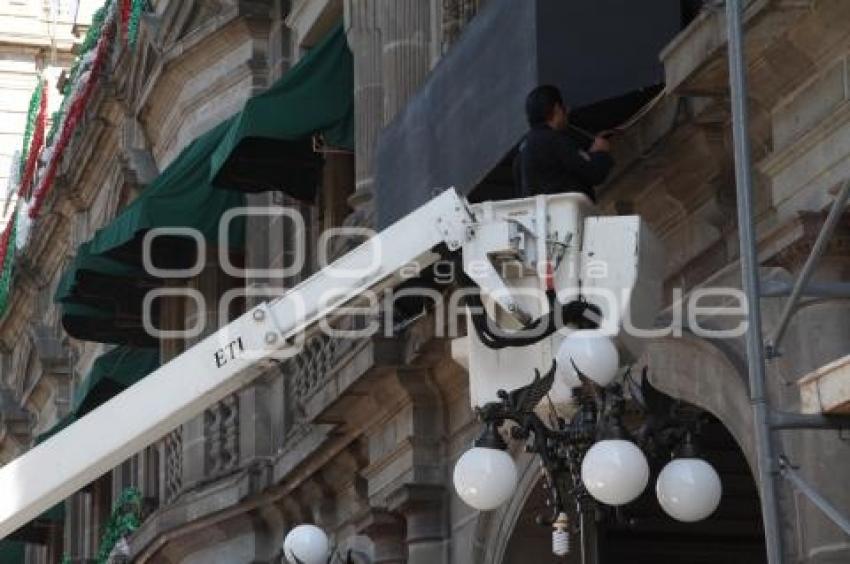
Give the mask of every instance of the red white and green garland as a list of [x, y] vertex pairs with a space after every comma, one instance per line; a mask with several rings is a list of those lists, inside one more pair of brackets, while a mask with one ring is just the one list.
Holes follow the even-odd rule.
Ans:
[[0, 237], [0, 264], [3, 264], [0, 268], [0, 318], [4, 315], [8, 307], [10, 291], [15, 255], [17, 214], [15, 214], [8, 222]]
[[[115, 35], [115, 8], [112, 0], [107, 0], [106, 4], [96, 12], [89, 32], [84, 40], [80, 61], [72, 67], [70, 81], [75, 84], [65, 95], [66, 99], [70, 97], [66, 112], [58, 117], [62, 123], [57, 127], [58, 137], [53, 139], [44, 169], [36, 185], [29, 210], [29, 216], [34, 219], [39, 215], [46, 199], [52, 189], [56, 174], [70, 140], [86, 109], [94, 89], [103, 71], [112, 48]], [[89, 60], [91, 61], [89, 68], [81, 71]]]
[[19, 197], [29, 198], [30, 186], [34, 177], [38, 160], [44, 144], [46, 131], [48, 90], [46, 80], [40, 79], [32, 100], [30, 111], [33, 110], [33, 102], [37, 101], [38, 111], [31, 121], [29, 115], [22, 156], [22, 165], [21, 178], [18, 193]]
[[47, 95], [49, 86], [44, 78], [40, 78], [30, 101], [20, 159], [14, 166], [16, 174], [12, 175], [7, 197], [17, 192], [17, 205], [0, 237], [0, 318], [5, 314], [8, 304], [16, 251], [26, 245], [32, 221], [39, 216], [52, 188], [66, 150], [87, 109], [94, 90], [103, 74], [114, 45], [116, 36], [119, 31], [124, 45], [135, 46], [141, 17], [147, 6], [147, 0], [116, 0], [107, 0], [93, 16], [91, 25], [81, 45], [80, 53], [69, 71], [59, 109], [53, 113], [51, 127], [47, 131]]

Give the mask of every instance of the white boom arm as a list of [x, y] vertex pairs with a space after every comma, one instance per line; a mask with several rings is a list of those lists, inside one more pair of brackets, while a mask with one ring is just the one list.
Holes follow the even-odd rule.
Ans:
[[432, 249], [444, 243], [454, 251], [462, 246], [472, 219], [466, 203], [453, 189], [447, 191], [364, 243], [278, 299], [259, 305], [161, 367], [139, 382], [38, 446], [0, 468], [0, 539], [7, 536], [45, 511], [180, 425], [241, 388], [269, 367], [295, 337], [363, 292], [387, 285], [400, 269], [413, 264], [423, 269], [440, 258]]
[[[582, 195], [567, 194], [471, 205], [451, 188], [281, 296], [257, 306], [48, 440], [0, 468], [0, 538], [5, 537], [139, 451], [242, 387], [297, 349], [292, 348], [323, 319], [344, 314], [343, 308], [368, 290], [377, 291], [400, 282], [404, 272], [419, 272], [441, 258], [436, 248], [463, 249], [464, 270], [479, 287], [486, 306], [508, 327], [518, 328], [547, 313], [549, 305], [528, 294], [527, 290], [555, 291], [563, 304], [596, 290], [614, 291], [621, 299], [599, 304], [604, 316], [619, 327], [622, 315], [636, 311], [640, 321], [654, 317], [660, 269], [650, 258], [659, 254], [639, 218], [586, 218], [591, 203]], [[493, 400], [497, 388], [511, 389], [524, 383], [534, 367], [545, 369], [551, 364], [554, 335], [535, 345], [501, 352], [485, 348], [472, 335], [465, 363], [470, 367], [470, 394], [473, 405]], [[599, 261], [607, 265], [603, 278], [593, 274]]]

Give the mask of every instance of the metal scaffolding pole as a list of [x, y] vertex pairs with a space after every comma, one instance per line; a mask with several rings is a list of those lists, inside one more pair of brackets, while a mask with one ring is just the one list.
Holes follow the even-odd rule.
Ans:
[[782, 475], [800, 492], [804, 495], [819, 509], [837, 526], [846, 534], [850, 536], [850, 519], [839, 510], [827, 499], [816, 490], [804, 479], [798, 474], [794, 468], [786, 459], [781, 460]]
[[769, 564], [781, 564], [783, 560], [783, 551], [777, 494], [777, 462], [774, 455], [770, 423], [770, 414], [765, 385], [765, 370], [760, 312], [760, 287], [752, 199], [752, 186], [747, 101], [747, 89], [743, 43], [741, 0], [727, 0], [726, 9], [733, 137], [734, 141], [735, 169], [742, 278], [743, 287], [749, 304], [749, 320], [746, 338], [749, 379], [749, 389], [754, 421], [754, 432], [757, 454], [761, 506], [768, 560]]
[[843, 214], [845, 206], [850, 195], [850, 180], [844, 182], [822, 227], [810, 253], [793, 287], [789, 298], [784, 307], [779, 323], [776, 328], [768, 343], [767, 351], [770, 359], [779, 355], [779, 346], [800, 299], [816, 266], [827, 246]]

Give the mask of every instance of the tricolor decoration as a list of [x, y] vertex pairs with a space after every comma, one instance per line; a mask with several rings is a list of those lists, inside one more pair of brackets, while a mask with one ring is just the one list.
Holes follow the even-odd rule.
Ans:
[[38, 100], [38, 112], [34, 120], [34, 126], [31, 132], [31, 140], [28, 149], [25, 147], [24, 155], [27, 156], [22, 160], [23, 168], [19, 189], [19, 196], [29, 197], [30, 186], [34, 177], [39, 156], [44, 145], [46, 128], [48, 90], [46, 80], [40, 80], [33, 98]]
[[128, 39], [129, 25], [132, 9], [133, 0], [120, 0], [120, 25], [122, 40], [125, 46], [129, 43]]
[[83, 42], [81, 56], [72, 68], [70, 80], [74, 85], [66, 92], [67, 112], [58, 116], [62, 123], [56, 129], [57, 138], [52, 139], [53, 143], [50, 147], [50, 156], [38, 181], [32, 197], [29, 214], [32, 219], [37, 218], [53, 185], [57, 171], [71, 138], [87, 107], [93, 91], [102, 73], [113, 45], [116, 29], [116, 12], [113, 0], [107, 0], [106, 4], [94, 14], [92, 25]]
[[141, 20], [142, 13], [145, 11], [147, 4], [147, 0], [132, 0], [132, 4], [127, 33], [128, 41], [130, 46], [133, 48], [136, 44], [138, 36], [139, 24]]
[[12, 156], [10, 167], [7, 180], [7, 185], [1, 217], [6, 217], [9, 211], [9, 207], [12, 203], [18, 191], [18, 187], [20, 183], [20, 173], [21, 151], [17, 149]]
[[48, 84], [41, 78], [30, 100], [22, 149], [19, 158], [14, 160], [14, 173], [10, 178], [4, 214], [8, 213], [14, 193], [18, 195], [16, 207], [0, 237], [0, 318], [5, 314], [9, 299], [9, 291], [16, 249], [22, 249], [27, 241], [33, 220], [39, 216], [52, 188], [66, 150], [87, 109], [94, 90], [104, 72], [115, 42], [116, 34], [120, 33], [125, 44], [135, 46], [142, 14], [148, 7], [148, 0], [106, 0], [104, 4], [93, 16], [91, 25], [80, 47], [79, 55], [68, 72], [59, 109], [52, 114], [52, 123], [47, 131], [47, 101]]
[[112, 553], [116, 545], [139, 528], [141, 522], [142, 506], [142, 495], [136, 488], [128, 488], [122, 491], [113, 507], [112, 511], [104, 529], [99, 545], [99, 549], [96, 558], [97, 564], [106, 564], [113, 561]]
[[21, 159], [19, 165], [20, 169], [19, 174], [23, 176], [25, 165], [28, 159], [29, 150], [41, 103], [41, 98], [44, 92], [45, 85], [43, 80], [39, 79], [38, 84], [30, 99], [28, 108], [24, 134], [23, 138], [22, 153]]
[[4, 315], [8, 307], [10, 291], [15, 255], [16, 238], [15, 229], [17, 217], [16, 211], [10, 218], [0, 237], [0, 318]]

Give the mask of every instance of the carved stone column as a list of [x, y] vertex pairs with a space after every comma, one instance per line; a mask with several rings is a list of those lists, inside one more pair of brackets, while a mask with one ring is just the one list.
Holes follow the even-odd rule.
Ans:
[[410, 98], [419, 88], [430, 69], [431, 11], [431, 2], [420, 0], [380, 0], [380, 26], [383, 43], [382, 66], [384, 81], [384, 125], [389, 124]]
[[356, 192], [350, 199], [350, 204], [355, 211], [354, 216], [347, 223], [367, 226], [372, 224], [373, 212], [371, 203], [374, 180], [373, 175], [375, 152], [378, 135], [383, 123], [384, 91], [382, 69], [382, 42], [378, 19], [379, 7], [377, 0], [347, 0], [345, 4], [348, 41], [353, 52], [354, 66], [355, 143], [356, 149], [355, 180]]
[[407, 546], [407, 561], [411, 564], [436, 564], [449, 562], [447, 540], [449, 533], [448, 528], [447, 493], [443, 485], [411, 485], [397, 490], [390, 498], [390, 508], [404, 516], [406, 528], [405, 542]]

